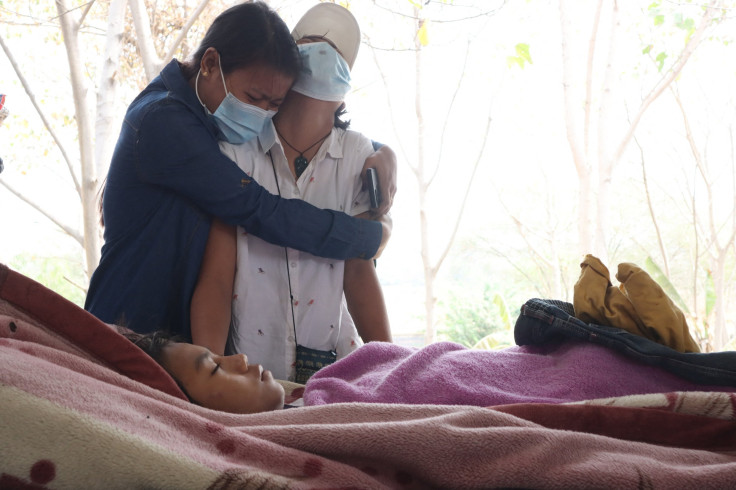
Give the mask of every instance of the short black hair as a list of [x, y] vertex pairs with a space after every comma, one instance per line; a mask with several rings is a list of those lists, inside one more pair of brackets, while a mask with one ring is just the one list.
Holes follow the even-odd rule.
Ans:
[[118, 331], [125, 337], [151, 357], [171, 376], [191, 403], [200, 404], [191, 397], [182, 384], [179, 379], [174, 376], [163, 366], [162, 359], [163, 350], [170, 344], [174, 343], [183, 342], [182, 338], [178, 336], [173, 336], [166, 332], [159, 330], [143, 334], [132, 331], [124, 327], [118, 327]]
[[183, 341], [180, 337], [169, 335], [167, 332], [159, 330], [143, 334], [127, 330], [120, 333], [141, 349], [158, 363], [161, 364], [161, 357], [164, 348], [170, 344]]

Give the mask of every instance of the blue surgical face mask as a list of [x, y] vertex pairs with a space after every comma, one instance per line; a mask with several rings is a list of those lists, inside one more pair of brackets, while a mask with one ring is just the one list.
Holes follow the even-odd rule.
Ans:
[[298, 46], [302, 61], [302, 69], [297, 80], [291, 88], [291, 90], [315, 99], [326, 101], [342, 101], [350, 89], [350, 70], [347, 63], [329, 43], [325, 42], [302, 44]]
[[227, 89], [220, 63], [220, 71], [224, 88], [227, 94], [213, 115], [207, 108], [199, 97], [197, 89], [198, 85], [199, 71], [195, 80], [195, 92], [199, 101], [205, 109], [208, 115], [212, 115], [221, 133], [223, 139], [232, 144], [242, 144], [259, 135], [268, 121], [275, 115], [276, 111], [268, 111], [239, 100]]

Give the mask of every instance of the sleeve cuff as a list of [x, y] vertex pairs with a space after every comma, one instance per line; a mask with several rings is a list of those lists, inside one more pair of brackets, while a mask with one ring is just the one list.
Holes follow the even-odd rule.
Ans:
[[376, 254], [380, 245], [382, 237], [382, 228], [379, 222], [371, 220], [356, 218], [361, 221], [357, 243], [359, 254], [355, 257], [363, 259], [372, 259]]

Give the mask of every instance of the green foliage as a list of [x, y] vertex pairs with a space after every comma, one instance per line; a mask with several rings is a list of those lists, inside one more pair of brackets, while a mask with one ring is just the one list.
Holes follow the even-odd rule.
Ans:
[[505, 348], [510, 347], [514, 345], [510, 340], [509, 336], [505, 334], [501, 334], [497, 333], [493, 333], [485, 337], [478, 342], [473, 346], [474, 349], [489, 350], [496, 350]]
[[506, 330], [511, 330], [511, 321], [509, 313], [508, 308], [504, 299], [501, 295], [497, 294], [493, 298], [493, 302], [497, 309], [499, 318], [501, 321], [501, 327]]
[[[682, 12], [676, 12], [671, 15], [672, 24], [677, 28], [685, 32], [684, 44], [687, 44], [694, 33], [696, 29], [695, 20], [691, 17], [683, 17]], [[654, 2], [647, 7], [649, 14], [652, 18], [655, 27], [660, 27], [664, 26], [667, 19], [660, 9], [660, 2]], [[660, 52], [660, 56], [664, 55], [661, 59], [657, 56], [657, 61], [659, 66], [659, 70], [661, 71], [664, 59], [667, 55]], [[644, 53], [646, 55], [651, 47], [650, 45]]]
[[427, 46], [429, 43], [429, 36], [428, 29], [429, 21], [424, 20], [421, 25], [417, 33], [417, 37], [419, 40], [422, 46]]
[[736, 337], [734, 337], [723, 347], [722, 351], [736, 351]]
[[675, 13], [675, 25], [679, 28], [688, 31], [695, 31], [695, 23], [693, 19], [689, 17], [684, 20], [681, 13]]
[[654, 261], [651, 256], [648, 256], [645, 262], [645, 269], [649, 274], [663, 289], [669, 298], [684, 312], [689, 316], [692, 316], [684, 301], [682, 299], [677, 290], [660, 268]]
[[526, 63], [532, 64], [533, 63], [530, 52], [530, 48], [528, 44], [524, 43], [518, 43], [515, 47], [515, 55], [507, 57], [507, 64], [510, 69], [514, 65], [518, 65], [522, 69], [524, 68]]
[[712, 313], [716, 303], [716, 298], [715, 287], [713, 277], [711, 271], [707, 270], [706, 276], [705, 293], [705, 315], [706, 319], [709, 318]]
[[[666, 11], [667, 15], [662, 11], [660, 2], [653, 2], [646, 8], [652, 20], [655, 27], [662, 30], [666, 29], [665, 24], [675, 27], [685, 33], [684, 40], [685, 45], [689, 42], [696, 29], [695, 20], [690, 17], [684, 17], [681, 12], [674, 12]], [[659, 72], [663, 71], [666, 60], [669, 56], [666, 51], [660, 51], [654, 59], [656, 65]], [[655, 45], [649, 44], [643, 49], [642, 53], [646, 55], [650, 54]], [[663, 42], [660, 38], [660, 43]]]
[[687, 44], [695, 31], [695, 21], [690, 17], [683, 19], [682, 14], [677, 12], [675, 15], [675, 25], [682, 30], [686, 32], [686, 36], [684, 41], [686, 45]]
[[14, 257], [8, 264], [10, 268], [31, 278], [81, 307], [84, 303], [85, 297], [85, 292], [80, 285], [87, 283], [79, 258], [63, 257], [47, 257], [24, 253]]
[[491, 293], [491, 287], [485, 286], [482, 301], [473, 301], [463, 300], [453, 296], [450, 301], [445, 320], [445, 327], [439, 331], [440, 336], [447, 340], [453, 341], [472, 348], [498, 348], [510, 345], [510, 341], [512, 329], [510, 313], [502, 296]]

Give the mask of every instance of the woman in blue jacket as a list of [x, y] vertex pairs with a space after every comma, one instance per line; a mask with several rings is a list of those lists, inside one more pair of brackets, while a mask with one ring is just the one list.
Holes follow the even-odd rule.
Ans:
[[[299, 72], [300, 58], [288, 28], [275, 12], [262, 2], [249, 2], [229, 8], [216, 18], [192, 58], [184, 63], [173, 59], [129, 106], [111, 162], [103, 194], [102, 209], [105, 231], [100, 264], [92, 276], [84, 308], [107, 323], [121, 323], [140, 333], [161, 329], [189, 337], [189, 304], [198, 275], [213, 215], [229, 224], [242, 226], [250, 233], [272, 243], [335, 259], [370, 258], [379, 255], [391, 231], [389, 223], [357, 219], [332, 210], [321, 210], [300, 200], [282, 199], [267, 192], [219, 150], [219, 140], [242, 143], [256, 136], [272, 117]], [[386, 147], [366, 165], [376, 166], [391, 178], [395, 173], [395, 157]]]

